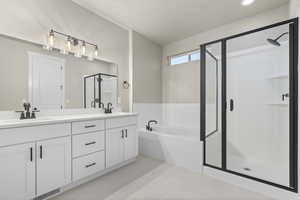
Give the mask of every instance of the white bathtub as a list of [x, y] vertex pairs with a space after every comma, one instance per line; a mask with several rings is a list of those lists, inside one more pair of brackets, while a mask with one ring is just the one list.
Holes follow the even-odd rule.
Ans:
[[203, 159], [202, 150], [202, 142], [200, 142], [200, 135], [198, 131], [190, 131], [183, 129], [177, 129], [165, 127], [154, 128], [152, 132], [141, 129], [139, 131], [139, 150], [140, 154], [151, 157], [157, 159], [166, 161], [168, 163], [191, 170], [197, 172], [201, 172], [202, 168], [202, 157]]

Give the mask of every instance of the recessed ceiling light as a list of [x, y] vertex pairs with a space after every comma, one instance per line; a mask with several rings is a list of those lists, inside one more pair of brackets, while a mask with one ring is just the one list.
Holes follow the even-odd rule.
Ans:
[[250, 5], [256, 1], [254, 0], [242, 0], [241, 4], [244, 6], [246, 6]]

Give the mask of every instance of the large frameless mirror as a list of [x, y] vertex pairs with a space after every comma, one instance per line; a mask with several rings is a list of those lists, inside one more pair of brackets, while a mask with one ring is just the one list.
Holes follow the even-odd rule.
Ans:
[[[79, 58], [64, 52], [59, 52], [56, 48], [51, 51], [42, 48], [42, 45], [37, 44], [2, 35], [0, 35], [0, 90], [1, 94], [0, 105], [0, 111], [6, 111], [23, 110], [23, 101], [29, 102], [35, 107], [40, 110], [53, 110], [70, 109], [93, 108], [98, 108], [97, 98], [93, 104], [90, 100], [86, 108], [84, 105], [84, 90], [86, 89], [88, 93], [95, 89], [91, 79], [87, 81], [87, 88], [84, 87], [84, 78], [96, 74], [102, 73], [118, 77], [116, 64], [96, 59], [90, 60], [84, 57]], [[117, 82], [115, 81], [109, 88], [105, 82], [103, 97], [115, 104], [118, 94], [116, 87]], [[91, 97], [89, 93], [87, 98]], [[95, 88], [96, 92], [99, 89]]]

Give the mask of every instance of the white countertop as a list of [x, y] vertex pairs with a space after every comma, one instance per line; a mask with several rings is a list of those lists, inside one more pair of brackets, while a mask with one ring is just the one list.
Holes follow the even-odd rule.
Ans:
[[0, 129], [9, 128], [14, 128], [32, 126], [44, 125], [48, 124], [63, 123], [79, 121], [92, 120], [113, 118], [131, 116], [136, 116], [137, 114], [138, 113], [134, 113], [118, 112], [120, 113], [115, 113], [107, 114], [99, 113], [79, 114], [60, 115], [54, 116], [37, 117], [37, 119], [23, 119], [25, 120], [14, 119], [0, 120]]

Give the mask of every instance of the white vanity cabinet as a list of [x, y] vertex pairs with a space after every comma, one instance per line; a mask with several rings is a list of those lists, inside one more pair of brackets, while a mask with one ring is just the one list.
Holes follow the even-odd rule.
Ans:
[[60, 191], [59, 189], [66, 187], [67, 188], [78, 185], [77, 181], [83, 181], [90, 180], [124, 165], [134, 160], [138, 153], [138, 138], [136, 130], [137, 116], [133, 114], [127, 116], [117, 115], [113, 117], [110, 114], [106, 116], [102, 114], [99, 118], [91, 117], [85, 117], [84, 119], [72, 117], [69, 119], [63, 118], [64, 122], [43, 121], [38, 125], [38, 120], [34, 121], [24, 121], [14, 126], [10, 125], [7, 127], [0, 123], [0, 200], [27, 200], [42, 196], [46, 197]]
[[137, 128], [136, 125], [131, 126], [125, 127], [125, 131], [124, 148], [124, 160], [129, 160], [136, 157], [138, 154], [138, 136], [136, 128]]
[[35, 143], [29, 143], [27, 144], [23, 144], [0, 148], [0, 199], [7, 200], [20, 200], [33, 198], [35, 195]]
[[106, 161], [107, 167], [111, 167], [136, 157], [138, 154], [138, 137], [136, 129], [136, 117], [126, 117], [122, 118], [119, 118], [107, 120], [106, 125], [107, 129], [106, 136]]
[[15, 200], [26, 200], [47, 193], [71, 182], [71, 128], [70, 124], [66, 123], [64, 124], [58, 124], [18, 128], [0, 129], [0, 199]]
[[37, 143], [37, 178], [36, 176], [37, 184], [37, 194], [38, 196], [66, 185], [71, 182], [71, 137], [65, 137], [38, 142]]
[[107, 130], [106, 141], [107, 146], [106, 153], [106, 161], [107, 167], [110, 167], [120, 163], [124, 160], [124, 139], [122, 135], [124, 135], [123, 130], [122, 128], [116, 128], [118, 129], [113, 129]]
[[73, 170], [73, 182], [78, 180], [92, 175], [100, 172], [105, 169], [105, 120], [87, 120], [89, 121], [75, 122], [72, 123], [72, 146], [73, 152], [72, 156]]

